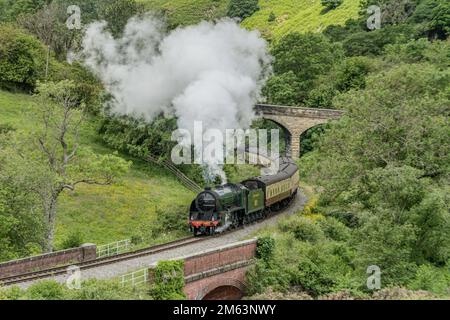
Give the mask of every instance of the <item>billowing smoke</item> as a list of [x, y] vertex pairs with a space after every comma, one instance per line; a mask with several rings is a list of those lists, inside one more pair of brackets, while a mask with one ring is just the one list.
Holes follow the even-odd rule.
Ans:
[[[269, 72], [271, 59], [267, 52], [266, 42], [257, 33], [240, 28], [234, 20], [225, 19], [215, 23], [203, 22], [195, 26], [179, 28], [169, 33], [165, 31], [164, 21], [150, 15], [140, 18], [132, 18], [128, 23], [121, 38], [116, 39], [106, 30], [106, 22], [95, 22], [88, 27], [83, 42], [83, 52], [86, 64], [98, 75], [114, 98], [113, 111], [117, 113], [141, 117], [149, 121], [163, 112], [166, 116], [177, 116], [179, 127], [193, 132], [194, 121], [202, 121], [204, 130], [211, 128], [219, 129], [223, 132], [228, 129], [248, 128], [254, 118], [253, 107], [259, 96], [260, 91]], [[209, 168], [220, 174], [220, 168], [212, 165]]]

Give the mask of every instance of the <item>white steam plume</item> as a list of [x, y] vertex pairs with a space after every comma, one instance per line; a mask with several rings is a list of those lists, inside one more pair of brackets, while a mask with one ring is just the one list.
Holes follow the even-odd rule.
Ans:
[[[193, 132], [194, 121], [202, 121], [204, 130], [215, 128], [224, 132], [228, 129], [248, 128], [254, 118], [253, 107], [259, 96], [260, 91], [269, 72], [271, 59], [267, 51], [267, 44], [256, 31], [248, 31], [239, 27], [235, 20], [225, 19], [215, 23], [203, 22], [195, 26], [179, 28], [169, 33], [165, 32], [165, 23], [154, 16], [148, 15], [141, 18], [132, 18], [128, 23], [121, 39], [114, 39], [106, 29], [106, 22], [97, 22], [88, 26], [83, 42], [83, 51], [86, 64], [98, 75], [114, 98], [113, 111], [117, 113], [144, 117], [149, 121], [161, 113], [178, 118], [178, 128], [188, 129]], [[222, 176], [219, 168], [211, 164], [210, 169]]]

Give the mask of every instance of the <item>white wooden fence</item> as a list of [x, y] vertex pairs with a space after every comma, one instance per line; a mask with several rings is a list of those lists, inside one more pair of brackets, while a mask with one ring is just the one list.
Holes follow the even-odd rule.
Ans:
[[121, 253], [127, 252], [130, 250], [131, 246], [131, 240], [129, 239], [125, 239], [127, 240], [123, 240], [115, 242], [100, 246], [97, 247], [97, 258], [109, 257], [110, 256], [117, 255]]
[[149, 276], [148, 268], [144, 269], [143, 269], [121, 276], [121, 282], [122, 286], [129, 285], [133, 287], [138, 285], [147, 284], [148, 282], [148, 274]]

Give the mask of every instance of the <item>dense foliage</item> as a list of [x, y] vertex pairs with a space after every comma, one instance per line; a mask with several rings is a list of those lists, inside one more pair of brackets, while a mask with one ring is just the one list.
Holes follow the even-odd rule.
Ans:
[[[413, 290], [429, 290], [438, 297], [447, 297], [450, 284], [449, 270], [450, 265], [437, 266], [427, 261], [419, 265], [411, 262], [411, 243], [415, 235], [409, 225], [395, 227], [378, 219], [371, 224], [360, 222], [357, 228], [346, 225], [346, 221], [336, 211], [330, 214], [310, 213], [311, 208], [318, 213], [314, 204], [310, 202], [307, 210], [300, 214], [281, 220], [278, 225], [265, 231], [263, 235], [270, 235], [269, 239], [275, 240], [275, 249], [270, 257], [260, 255], [256, 265], [247, 275], [249, 283], [248, 294], [259, 299], [285, 299], [292, 295], [294, 299], [322, 298], [329, 299], [367, 298], [384, 299], [390, 298], [382, 295], [383, 290], [391, 290], [395, 294], [394, 290], [389, 288], [401, 286]], [[382, 272], [381, 281], [383, 289], [379, 293], [368, 289], [366, 285], [367, 275], [367, 267], [374, 264], [380, 266]], [[272, 294], [268, 292], [281, 292], [280, 296]], [[397, 295], [397, 299], [402, 297]]]
[[[303, 43], [308, 44], [306, 38], [287, 36], [273, 44], [272, 51], [279, 61], [274, 64], [275, 74], [266, 87], [268, 97], [271, 102], [304, 104], [310, 107], [329, 107], [346, 111], [342, 119], [323, 128], [320, 135], [315, 127], [307, 139], [308, 152], [299, 162], [303, 180], [317, 186], [319, 201], [314, 210], [307, 209], [303, 214], [283, 221], [271, 232], [276, 241], [276, 249], [271, 265], [262, 259], [248, 276], [252, 284], [249, 294], [262, 293], [269, 289], [284, 292], [301, 291], [315, 297], [340, 293], [343, 289], [352, 297], [367, 297], [372, 293], [366, 286], [367, 268], [373, 264], [381, 268], [382, 288], [402, 286], [414, 290], [428, 290], [442, 296], [448, 296], [450, 284], [450, 248], [447, 242], [450, 238], [449, 175], [450, 154], [448, 117], [450, 113], [448, 89], [449, 41], [438, 41], [447, 37], [445, 27], [438, 22], [449, 4], [427, 1], [381, 1], [368, 1], [364, 5], [376, 4], [386, 9], [381, 30], [368, 31], [365, 24], [366, 12], [358, 19], [349, 21], [343, 26], [328, 27], [324, 33], [331, 43], [344, 51], [332, 50], [331, 55], [337, 54], [342, 58], [314, 64], [314, 79], [300, 78], [309, 82], [306, 93], [300, 94], [302, 90], [297, 79], [299, 62], [295, 58]], [[321, 61], [324, 49], [321, 54], [311, 53], [307, 54], [313, 62]], [[280, 51], [280, 44], [287, 45]], [[308, 70], [308, 64], [301, 69]]]
[[129, 19], [134, 16], [143, 12], [144, 8], [142, 4], [138, 3], [134, 0], [103, 0], [98, 3], [97, 6], [98, 17], [100, 20], [104, 20], [108, 23], [108, 27], [114, 36], [120, 36]]
[[244, 19], [250, 16], [254, 13], [259, 10], [258, 1], [259, 0], [230, 0], [228, 10], [228, 16], [233, 18], [237, 17], [238, 18]]
[[184, 260], [175, 260], [173, 261], [160, 261], [152, 272], [154, 276], [153, 279], [153, 283], [151, 288], [150, 293], [155, 300], [180, 300], [186, 298], [183, 290], [184, 286]]
[[307, 96], [312, 87], [313, 82], [317, 77], [326, 73], [333, 64], [341, 59], [343, 54], [340, 46], [332, 43], [325, 37], [319, 34], [307, 33], [309, 34], [292, 33], [283, 38], [272, 47], [272, 54], [275, 59], [273, 68], [275, 75], [268, 82], [265, 88], [264, 93], [270, 103], [294, 105], [301, 103]]
[[37, 39], [11, 26], [4, 26], [0, 25], [0, 87], [7, 88], [12, 88], [29, 89], [34, 87], [37, 80], [42, 79], [45, 74], [45, 65], [46, 49]]
[[13, 287], [6, 289], [0, 289], [0, 300], [151, 300], [152, 298], [145, 287], [132, 287], [127, 285], [123, 286], [118, 280], [92, 280], [82, 281], [80, 289], [68, 289], [65, 284], [60, 284], [52, 280], [45, 280], [35, 283], [25, 290], [18, 287]]
[[[39, 84], [34, 106], [40, 122], [35, 123], [34, 134], [28, 134], [11, 132], [6, 135], [0, 136], [0, 158], [4, 159], [1, 176], [10, 181], [13, 187], [15, 183], [26, 193], [34, 196], [40, 201], [37, 210], [29, 203], [24, 206], [24, 210], [30, 210], [32, 214], [40, 216], [45, 227], [45, 236], [41, 238], [42, 250], [47, 251], [52, 251], [56, 222], [58, 199], [63, 192], [67, 190], [73, 191], [80, 184], [89, 184], [110, 185], [116, 177], [120, 176], [127, 172], [130, 162], [111, 154], [107, 155], [97, 154], [87, 147], [80, 146], [78, 137], [80, 128], [84, 118], [84, 113], [77, 94], [77, 86], [72, 82], [67, 80], [56, 83], [48, 82], [44, 84]], [[39, 235], [39, 228], [35, 228]]]

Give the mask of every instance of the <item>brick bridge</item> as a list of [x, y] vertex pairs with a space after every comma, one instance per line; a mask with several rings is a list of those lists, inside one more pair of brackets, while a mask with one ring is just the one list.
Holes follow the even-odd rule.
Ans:
[[[251, 239], [200, 252], [193, 255], [185, 256], [176, 260], [184, 260], [184, 268], [185, 286], [184, 291], [188, 300], [237, 300], [242, 298], [245, 292], [246, 284], [245, 276], [248, 269], [255, 261], [257, 239]], [[153, 268], [155, 264], [150, 267]]]
[[286, 144], [287, 148], [286, 153], [294, 158], [298, 158], [300, 155], [300, 136], [306, 131], [311, 128], [321, 124], [324, 124], [331, 120], [338, 119], [342, 116], [343, 112], [339, 110], [294, 107], [270, 105], [259, 104], [255, 106], [255, 112], [264, 119], [271, 120], [279, 125], [284, 129], [286, 136]]

